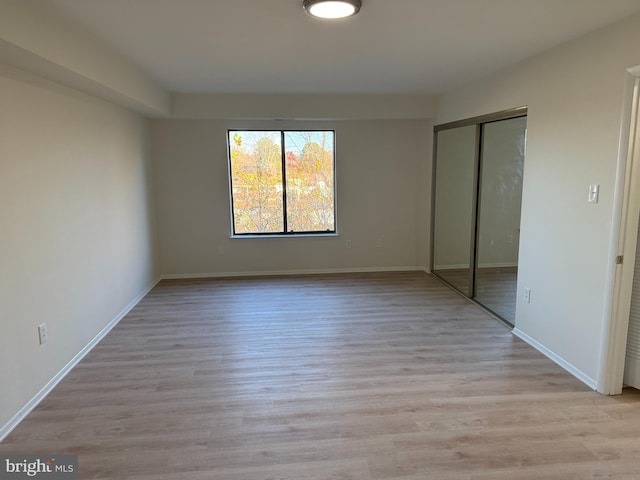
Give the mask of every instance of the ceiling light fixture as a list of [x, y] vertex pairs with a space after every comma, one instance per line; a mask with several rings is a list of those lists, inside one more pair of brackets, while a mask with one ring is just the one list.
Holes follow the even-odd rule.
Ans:
[[303, 7], [308, 13], [315, 17], [326, 19], [337, 19], [352, 16], [358, 13], [362, 5], [361, 0], [304, 0]]

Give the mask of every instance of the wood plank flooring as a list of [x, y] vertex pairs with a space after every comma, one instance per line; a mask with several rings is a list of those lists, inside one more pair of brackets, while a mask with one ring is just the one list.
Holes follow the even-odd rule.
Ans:
[[517, 295], [517, 267], [499, 267], [497, 268], [478, 268], [477, 272], [475, 300], [511, 324], [515, 324], [516, 305]]
[[424, 273], [387, 273], [161, 282], [0, 445], [0, 453], [78, 453], [81, 479], [188, 480], [383, 480], [640, 479], [640, 394], [632, 389], [617, 397], [604, 397], [592, 391], [516, 337], [485, 312]]
[[[510, 324], [514, 324], [515, 320], [517, 293], [517, 267], [485, 267], [477, 269], [476, 280], [476, 289], [474, 300], [484, 306]], [[451, 285], [457, 288], [464, 293], [469, 293], [469, 269], [444, 269], [437, 272], [438, 276]]]

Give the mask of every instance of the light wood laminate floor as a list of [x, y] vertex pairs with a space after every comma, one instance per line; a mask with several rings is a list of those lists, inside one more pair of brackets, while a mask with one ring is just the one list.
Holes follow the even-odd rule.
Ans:
[[424, 273], [395, 273], [160, 282], [120, 323], [0, 445], [0, 453], [78, 453], [81, 478], [153, 480], [415, 480], [640, 479], [640, 395], [634, 389], [614, 398], [597, 394], [517, 338], [484, 311]]
[[513, 326], [515, 322], [517, 287], [517, 267], [484, 267], [477, 270], [476, 279], [476, 289], [475, 296], [470, 293], [470, 269], [444, 269], [437, 272], [440, 277], [445, 281], [467, 295], [472, 297], [478, 302]]

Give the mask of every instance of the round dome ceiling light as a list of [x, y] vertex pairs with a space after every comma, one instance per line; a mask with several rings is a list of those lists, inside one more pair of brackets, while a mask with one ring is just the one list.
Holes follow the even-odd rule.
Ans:
[[304, 0], [303, 7], [308, 13], [315, 17], [326, 19], [337, 19], [352, 16], [358, 13], [362, 5], [361, 0]]

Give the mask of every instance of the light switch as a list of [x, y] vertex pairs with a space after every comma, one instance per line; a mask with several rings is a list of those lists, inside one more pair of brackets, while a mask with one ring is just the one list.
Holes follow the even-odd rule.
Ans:
[[590, 203], [598, 203], [599, 195], [599, 185], [597, 184], [593, 184], [589, 186], [588, 201]]

